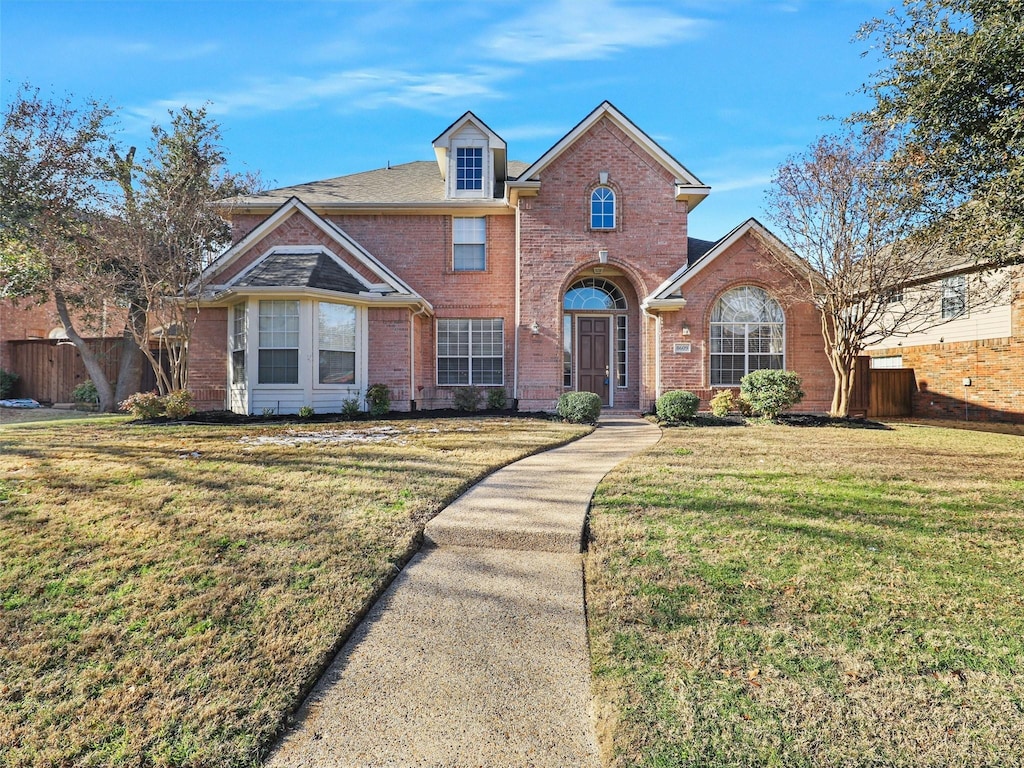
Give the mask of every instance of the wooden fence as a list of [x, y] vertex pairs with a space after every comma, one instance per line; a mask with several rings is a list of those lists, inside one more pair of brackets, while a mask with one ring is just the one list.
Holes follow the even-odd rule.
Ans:
[[869, 356], [858, 357], [851, 408], [851, 413], [863, 413], [869, 418], [908, 416], [912, 415], [913, 397], [916, 387], [915, 371], [911, 369], [885, 369], [871, 368]]
[[[72, 391], [89, 377], [76, 347], [71, 343], [48, 339], [10, 341], [12, 350], [11, 370], [20, 376], [14, 388], [17, 396], [31, 398], [43, 403], [64, 403], [73, 402]], [[96, 338], [87, 340], [88, 345], [97, 355], [107, 378], [113, 385], [117, 378], [122, 342], [121, 338]], [[156, 387], [155, 377], [148, 363], [144, 363], [141, 391], [149, 391]]]

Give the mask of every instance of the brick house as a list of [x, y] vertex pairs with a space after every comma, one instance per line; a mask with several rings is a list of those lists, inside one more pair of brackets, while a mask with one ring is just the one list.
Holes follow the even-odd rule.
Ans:
[[257, 414], [268, 408], [286, 414], [308, 404], [320, 412], [338, 411], [346, 399], [362, 399], [369, 384], [387, 384], [394, 409], [448, 408], [458, 387], [500, 388], [522, 410], [552, 410], [560, 393], [573, 390], [597, 391], [606, 407], [634, 411], [648, 409], [660, 393], [677, 388], [698, 392], [705, 404], [718, 389], [735, 387], [746, 372], [761, 367], [787, 368], [802, 375], [807, 396], [801, 410], [828, 410], [833, 381], [821, 344], [818, 315], [812, 305], [786, 301], [785, 279], [763, 253], [764, 243], [787, 255], [787, 248], [752, 218], [715, 243], [688, 237], [688, 217], [711, 190], [607, 101], [603, 102], [531, 165], [508, 160], [506, 143], [475, 115], [467, 112], [432, 141], [436, 160], [409, 163], [225, 201], [223, 212], [232, 219], [235, 241], [204, 273], [200, 318], [190, 348], [190, 382], [200, 406]]

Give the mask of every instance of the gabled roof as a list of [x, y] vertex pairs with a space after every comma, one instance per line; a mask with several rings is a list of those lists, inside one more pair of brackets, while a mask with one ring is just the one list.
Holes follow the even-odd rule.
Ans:
[[[302, 215], [339, 247], [339, 253], [345, 253], [379, 279], [379, 284], [368, 285], [359, 277], [359, 293], [376, 293], [380, 296], [387, 296], [392, 301], [400, 300], [432, 310], [430, 304], [385, 265], [349, 236], [339, 227], [318, 215], [297, 197], [293, 197], [239, 241], [218, 257], [203, 273], [201, 284], [215, 288], [233, 286], [239, 278], [218, 284], [216, 278], [292, 215]], [[302, 279], [303, 264], [311, 269], [306, 279], [322, 279], [341, 286], [342, 277], [333, 269], [344, 270], [340, 265], [326, 266], [321, 272], [316, 272], [318, 264], [310, 264], [307, 258], [300, 258], [289, 279], [288, 269], [275, 259], [268, 267], [270, 271], [258, 280]], [[306, 257], [323, 252], [312, 242], [310, 248], [283, 247], [272, 249], [271, 254]], [[255, 270], [248, 270], [246, 277]], [[337, 288], [325, 287], [336, 292]], [[261, 286], [266, 288], [279, 286]]]
[[[769, 247], [783, 257], [790, 259], [802, 270], [810, 271], [810, 267], [774, 234], [754, 218], [750, 218], [713, 244], [696, 257], [688, 257], [687, 263], [681, 267], [655, 290], [643, 303], [646, 308], [682, 306], [680, 302], [685, 303], [681, 293], [682, 287], [696, 275], [748, 234], [753, 234]], [[706, 245], [709, 241], [696, 241]]]
[[506, 157], [507, 147], [506, 142], [485, 123], [472, 112], [467, 111], [444, 130], [432, 142], [440, 172], [443, 178], [447, 172], [447, 154], [452, 137], [461, 131], [467, 124], [471, 124], [487, 137], [488, 145], [494, 154], [494, 165], [496, 181], [504, 181], [506, 173]]
[[643, 148], [674, 176], [676, 183], [676, 199], [687, 201], [691, 209], [710, 193], [710, 187], [704, 184], [681, 163], [665, 150], [607, 100], [602, 103], [564, 136], [535, 162], [508, 183], [509, 187], [520, 186], [532, 186], [541, 180], [543, 170], [560, 156], [603, 117], [609, 119], [635, 142]]

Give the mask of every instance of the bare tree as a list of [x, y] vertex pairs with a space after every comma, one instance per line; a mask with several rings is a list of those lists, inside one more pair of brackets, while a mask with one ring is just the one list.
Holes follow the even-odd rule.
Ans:
[[777, 170], [768, 197], [771, 218], [777, 230], [805, 263], [772, 256], [777, 265], [794, 279], [798, 299], [813, 301], [820, 311], [823, 343], [835, 380], [830, 414], [841, 417], [849, 416], [857, 357], [871, 344], [896, 336], [904, 336], [948, 321], [942, 309], [944, 275], [962, 275], [965, 291], [958, 293], [959, 311], [989, 303], [1006, 288], [1004, 282], [968, 263], [940, 239], [921, 228], [919, 190], [902, 180], [912, 177], [894, 161], [889, 138], [883, 133], [851, 133], [820, 138], [807, 152], [789, 159]]
[[104, 312], [110, 286], [116, 279], [116, 269], [104, 252], [98, 226], [106, 219], [110, 198], [103, 181], [103, 155], [108, 144], [113, 110], [103, 102], [91, 101], [77, 109], [69, 100], [45, 101], [37, 90], [24, 85], [4, 113], [0, 142], [0, 298], [42, 301], [51, 296], [67, 337], [74, 343], [98, 392], [101, 410], [110, 411], [115, 407], [114, 393], [95, 352], [86, 342], [76, 324], [76, 318], [87, 324]]

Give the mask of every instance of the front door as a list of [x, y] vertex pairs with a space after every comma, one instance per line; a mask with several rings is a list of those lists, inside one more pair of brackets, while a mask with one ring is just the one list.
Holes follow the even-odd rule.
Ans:
[[599, 395], [604, 406], [610, 406], [609, 393], [609, 379], [610, 321], [608, 317], [583, 317], [577, 319], [578, 342], [577, 349], [577, 378], [579, 391], [595, 392]]

